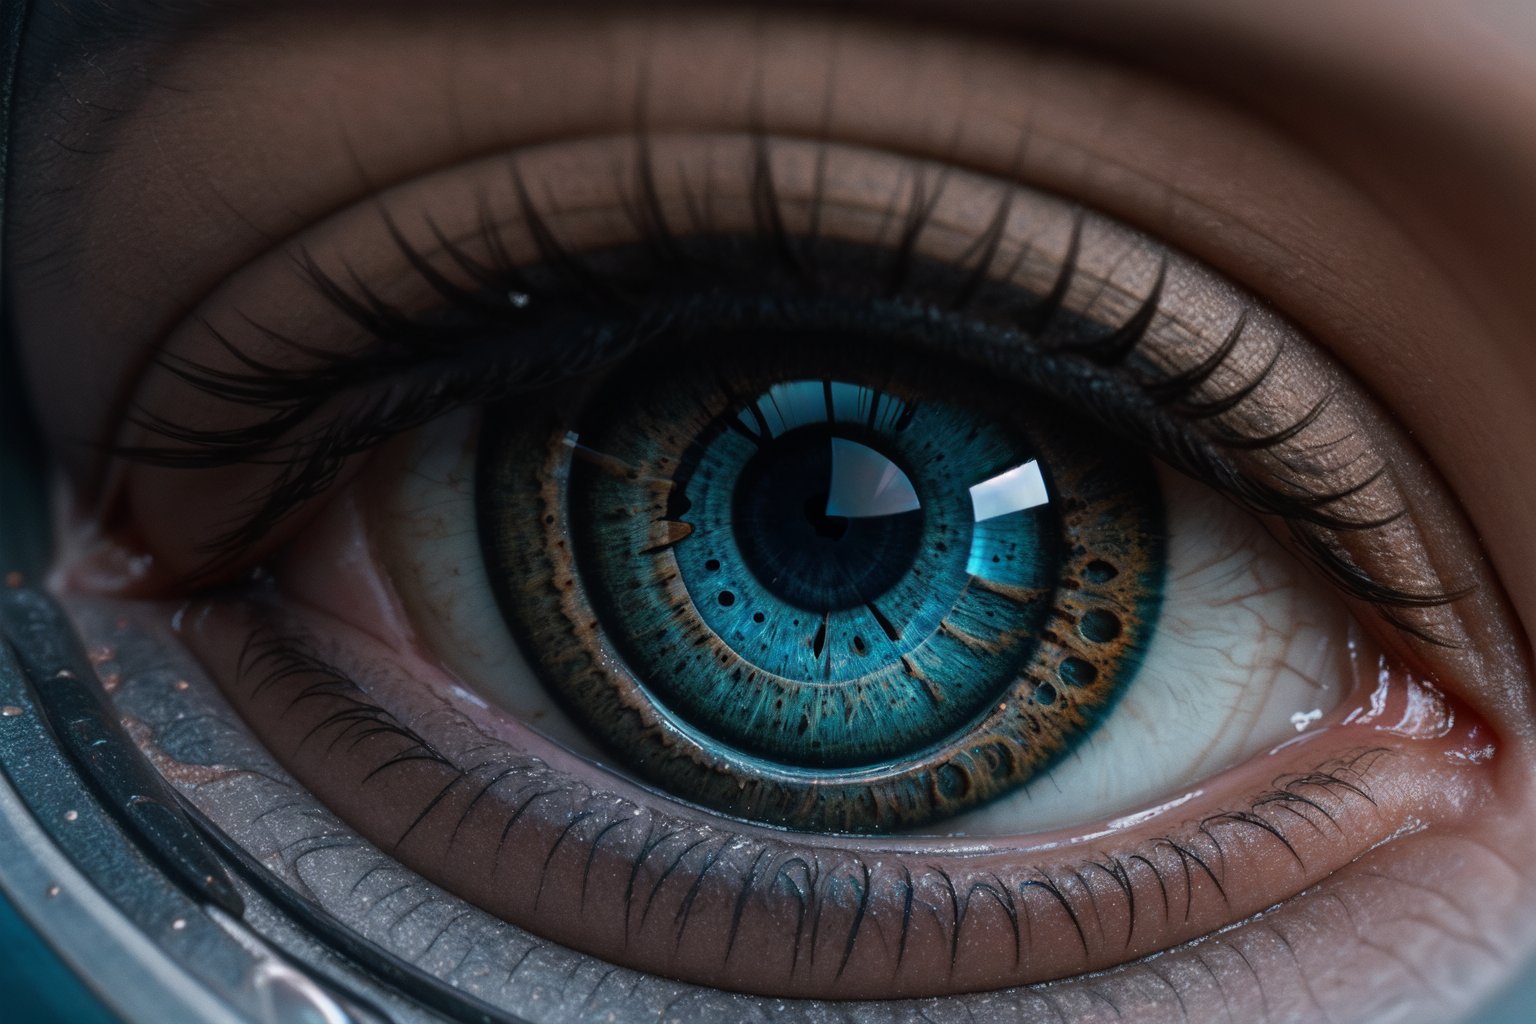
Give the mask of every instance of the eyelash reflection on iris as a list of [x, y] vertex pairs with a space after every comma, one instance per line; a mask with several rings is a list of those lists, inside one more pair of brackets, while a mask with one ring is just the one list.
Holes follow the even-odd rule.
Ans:
[[878, 334], [822, 333], [800, 326], [740, 332], [700, 317], [683, 332], [708, 338], [711, 350], [675, 340], [581, 402], [557, 394], [551, 408], [578, 408], [576, 416], [493, 410], [482, 435], [481, 519], [490, 570], [513, 628], [567, 708], [623, 762], [679, 796], [737, 815], [802, 829], [861, 832], [917, 827], [979, 805], [1019, 786], [1068, 751], [1129, 682], [1155, 622], [1163, 569], [1161, 506], [1149, 464], [1068, 412], [944, 365], [932, 352], [895, 349]]

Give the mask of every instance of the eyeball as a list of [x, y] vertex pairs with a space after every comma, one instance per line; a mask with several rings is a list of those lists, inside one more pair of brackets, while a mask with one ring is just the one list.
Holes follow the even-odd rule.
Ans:
[[[1345, 607], [1250, 515], [1201, 484], [1136, 457], [1080, 421], [1037, 422], [1045, 405], [1004, 401], [959, 411], [935, 394], [940, 373], [881, 370], [879, 388], [797, 375], [827, 354], [778, 352], [762, 361], [763, 385], [735, 377], [711, 407], [686, 405], [705, 393], [667, 360], [653, 374], [627, 373], [591, 400], [601, 425], [586, 430], [586, 416], [543, 418], [527, 408], [460, 416], [396, 443], [381, 466], [372, 533], [430, 650], [439, 651], [467, 687], [578, 752], [720, 812], [793, 828], [1015, 836], [1132, 813], [1302, 732], [1335, 708], [1371, 667], [1371, 650]], [[562, 685], [585, 671], [622, 686], [684, 740], [643, 747], [643, 725], [609, 729], [603, 716], [628, 722], [618, 698]], [[686, 744], [712, 758], [713, 790], [682, 781], [662, 760]], [[987, 493], [1022, 465], [1038, 467], [1012, 509]], [[808, 793], [840, 787], [837, 811], [808, 814]], [[779, 796], [778, 810], [752, 803], [755, 783]], [[568, 613], [577, 587], [591, 593], [591, 612]]]

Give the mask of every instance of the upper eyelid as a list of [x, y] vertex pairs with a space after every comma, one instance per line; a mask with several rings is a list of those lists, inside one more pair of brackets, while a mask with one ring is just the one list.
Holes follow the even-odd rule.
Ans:
[[[1083, 147], [1083, 140], [1068, 140], [1064, 142], [1059, 138], [1054, 137], [1057, 130], [1050, 125], [1048, 117], [1043, 118], [1032, 113], [1027, 117], [1026, 130], [1034, 137], [1035, 141], [1042, 144], [1049, 142], [1049, 148], [1062, 154], [1070, 161], [1077, 161], [1071, 154], [1075, 148]], [[398, 172], [377, 166], [378, 161], [360, 154], [358, 164], [366, 163], [370, 169], [370, 173], [377, 169], [378, 174], [374, 176], [380, 181], [389, 182], [402, 180]], [[1117, 151], [1117, 147], [1106, 147], [1099, 144], [1082, 150], [1085, 155], [1089, 155], [1094, 164], [1101, 164], [1106, 159], [1113, 159]], [[1043, 72], [1033, 70], [1029, 73], [1038, 77], [1042, 75], [1042, 84], [1055, 89], [1059, 92], [1059, 84], [1058, 80], [1064, 73], [1069, 76], [1076, 73], [1070, 71], [1064, 72], [1059, 68]], [[1145, 110], [1146, 99], [1144, 95], [1145, 90], [1139, 90], [1134, 93], [1123, 83], [1119, 83], [1116, 88], [1123, 91], [1115, 94], [1127, 96], [1137, 95], [1138, 110]], [[619, 127], [633, 119], [634, 113], [627, 107], [615, 117], [615, 127]], [[177, 78], [173, 75], [172, 87], [176, 89], [183, 89], [195, 86], [196, 80]], [[233, 97], [238, 95], [239, 82], [243, 80], [237, 76], [231, 78], [231, 84], [225, 87], [225, 94]], [[834, 81], [840, 90], [848, 86], [860, 84], [855, 76], [849, 76], [848, 80], [838, 79]], [[173, 101], [168, 112], [179, 115], [173, 120], [193, 120], [186, 111], [177, 111]], [[1060, 58], [1044, 50], [1043, 55], [1048, 67], [1060, 63]], [[243, 205], [242, 198], [237, 190], [226, 195], [227, 202]], [[988, 67], [995, 65], [997, 54], [992, 52], [990, 47], [984, 47], [981, 52], [986, 51], [986, 61], [991, 61]], [[1116, 136], [1125, 136], [1127, 128], [1139, 128], [1138, 124], [1129, 124], [1116, 127]], [[1031, 51], [1031, 66], [1035, 65], [1043, 54]], [[935, 139], [928, 142], [917, 141], [917, 145], [921, 148], [926, 147], [931, 148], [931, 144], [940, 141]], [[980, 117], [979, 122], [982, 126], [986, 125], [988, 117], [997, 117], [999, 112], [993, 114]], [[1120, 166], [1135, 168], [1135, 161], [1128, 160]], [[1098, 83], [1098, 87], [1102, 89], [1103, 74], [1092, 80]], [[425, 168], [418, 164], [411, 173], [418, 173]], [[1016, 148], [1018, 144], [1016, 140], [1007, 144], [1010, 149]], [[1130, 212], [1122, 204], [1119, 212], [1124, 215]], [[891, 40], [887, 39], [880, 45], [891, 46]], [[782, 28], [765, 29], [761, 31], [783, 31]], [[819, 110], [822, 101], [814, 101], [815, 105]], [[967, 120], [979, 120], [968, 115]], [[177, 94], [169, 93], [174, 101]], [[751, 29], [748, 34], [757, 32], [757, 29]], [[757, 59], [763, 59], [761, 54], [757, 54]], [[829, 89], [834, 80], [829, 79]], [[929, 45], [925, 39], [924, 48]], [[664, 105], [666, 101], [657, 100]], [[1031, 103], [1030, 110], [1036, 105]], [[657, 57], [657, 61], [665, 58]], [[986, 72], [992, 74], [996, 70]], [[945, 135], [952, 134], [946, 131]], [[816, 35], [813, 30], [812, 36]], [[1048, 148], [1042, 146], [1038, 148]], [[210, 170], [214, 169], [211, 165]]]
[[[1168, 272], [1168, 254], [1144, 251], [1141, 243], [1121, 242], [1125, 253], [1136, 253], [1143, 261], [1154, 260], [1159, 268], [1147, 284], [1147, 271], [1140, 272], [1142, 293], [1137, 295], [1136, 286], [1117, 282], [1113, 276], [1120, 259], [1110, 264], [1108, 276], [1095, 277], [1086, 295], [1074, 288], [1083, 269], [1076, 263], [1075, 242], [1069, 242], [1067, 259], [1058, 258], [1054, 267], [1035, 268], [1036, 291], [1047, 296], [1062, 289], [1072, 290], [1078, 296], [1073, 302], [1090, 310], [1101, 305], [1104, 297], [1113, 289], [1125, 300], [1122, 310], [1106, 327], [1111, 330], [1122, 329], [1128, 324], [1145, 321], [1127, 337], [1129, 344], [1118, 343], [1118, 350], [1110, 353], [1112, 363], [1132, 354], [1140, 331], [1147, 327], [1162, 295], [1163, 276]], [[1303, 484], [1303, 494], [1313, 496], [1306, 498], [1286, 495], [1286, 488], [1260, 484], [1256, 475], [1234, 493], [1261, 510], [1290, 517], [1294, 529], [1321, 527], [1336, 530], [1375, 529], [1392, 524], [1401, 514], [1402, 509], [1395, 509], [1390, 516], [1356, 522], [1345, 515], [1326, 511], [1334, 503], [1354, 500], [1353, 496], [1367, 488], [1373, 488], [1386, 470], [1384, 465], [1363, 480], [1347, 480], [1348, 486], [1315, 494]], [[1343, 549], [1320, 543], [1315, 538], [1302, 549], [1344, 588], [1379, 606], [1390, 619], [1426, 641], [1441, 642], [1432, 634], [1407, 625], [1402, 609], [1425, 609], [1447, 604], [1471, 592], [1461, 587], [1425, 590], [1421, 587], [1400, 588], [1384, 585], [1353, 565], [1349, 557], [1340, 555]], [[1172, 376], [1177, 379], [1181, 373], [1190, 378], [1185, 383], [1196, 389], [1206, 388], [1207, 398], [1190, 404], [1189, 415], [1195, 422], [1213, 415], [1244, 415], [1255, 406], [1259, 393], [1255, 391], [1284, 356], [1288, 336], [1282, 329], [1270, 343], [1259, 342], [1260, 351], [1267, 351], [1257, 372], [1245, 371], [1246, 375], [1232, 378], [1220, 361], [1210, 366], [1201, 366], [1211, 357], [1203, 355]], [[338, 307], [347, 317], [358, 320], [365, 333], [381, 328], [405, 331], [407, 348], [414, 343], [410, 337], [423, 334], [422, 328], [404, 314], [378, 305], [378, 299], [369, 293], [369, 285], [349, 269], [342, 270], [343, 280], [333, 280], [319, 273], [313, 261], [304, 264], [302, 276], [317, 284], [324, 303]], [[128, 453], [144, 459], [194, 464], [199, 460], [212, 464], [252, 457], [252, 450], [260, 451], [263, 457], [281, 456], [282, 447], [262, 452], [258, 442], [261, 436], [259, 424], [250, 435], [236, 434], [228, 440], [234, 445], [221, 456], [214, 438], [201, 439], [194, 433], [179, 433], [173, 428], [167, 432], [177, 445], [192, 443], [194, 451], [149, 446], [133, 449]], [[898, 238], [913, 241], [922, 234], [922, 229], [934, 214], [934, 207], [922, 208], [929, 196], [916, 182], [922, 179], [918, 176], [901, 186], [877, 219], [879, 236], [889, 238], [894, 234], [890, 224], [906, 225], [906, 233], [894, 232]], [[536, 204], [531, 206], [526, 186], [518, 178], [516, 208], [533, 239], [532, 251], [548, 263], [563, 264], [575, 268], [571, 272], [580, 275], [579, 259], [566, 252], [555, 241]], [[1263, 443], [1244, 444], [1241, 434], [1231, 436], [1224, 442], [1217, 433], [1216, 443], [1233, 449], [1275, 447], [1286, 445], [1313, 425], [1337, 395], [1335, 384], [1319, 400], [1294, 419], [1281, 421], [1276, 427], [1262, 432]], [[633, 204], [658, 203], [657, 197], [643, 194], [650, 176], [636, 174], [620, 172], [627, 184], [618, 187], [614, 201], [622, 207], [621, 221], [627, 216], [629, 227], [642, 237], [658, 223], [666, 222], [667, 212], [658, 208], [647, 217], [635, 218]], [[398, 221], [382, 206], [363, 212], [370, 217], [381, 217], [384, 235], [392, 246], [404, 250], [400, 259], [419, 276], [427, 256], [410, 250], [410, 244], [402, 235]], [[1252, 306], [1239, 306], [1240, 314], [1235, 319], [1242, 327], [1234, 332], [1227, 323], [1206, 347], [1215, 346], [1218, 353], [1224, 346], [1230, 351], [1245, 328], [1254, 324]], [[173, 367], [182, 377], [190, 374], [193, 384], [218, 397], [222, 392], [228, 399], [230, 380], [216, 375], [197, 378], [197, 367], [184, 364]], [[316, 433], [293, 448], [299, 458], [310, 458], [312, 452], [328, 445], [350, 446], [344, 435], [332, 436]], [[485, 220], [484, 211], [477, 210], [480, 231], [495, 236], [482, 239], [484, 249], [494, 253], [504, 244], [496, 225]], [[233, 381], [234, 395], [260, 389], [260, 373], [243, 378], [237, 375]], [[1020, 253], [1033, 257], [1036, 238], [1027, 228], [1021, 238], [1015, 241]], [[548, 214], [578, 216], [589, 209], [563, 206], [555, 199], [545, 199], [552, 204]], [[766, 139], [753, 137], [751, 151], [757, 153], [750, 161], [759, 167], [768, 152]], [[444, 283], [429, 276], [423, 282], [431, 296], [441, 302]], [[424, 221], [430, 230], [429, 237], [440, 244], [446, 235], [428, 215]], [[465, 265], [465, 253], [440, 253], [446, 266]], [[649, 160], [653, 149], [646, 143], [633, 149], [633, 159], [637, 162]], [[337, 364], [342, 371], [327, 374], [340, 386], [346, 381], [348, 364], [342, 358]], [[302, 374], [285, 386], [297, 388], [300, 395], [309, 395], [314, 391], [302, 378]], [[947, 181], [951, 169], [926, 169], [928, 177]], [[515, 266], [495, 268], [496, 272], [514, 277], [522, 272]], [[275, 445], [293, 424], [283, 421], [284, 429], [268, 438]], [[230, 539], [243, 542], [253, 539], [248, 533], [229, 534]], [[198, 440], [206, 440], [216, 446], [198, 454]], [[1012, 193], [1006, 193], [998, 202], [1001, 210], [1012, 202]], [[426, 341], [426, 358], [439, 354], [431, 341]], [[759, 225], [780, 223], [777, 218], [786, 215], [787, 208]], [[1083, 223], [1079, 213], [1071, 237], [1077, 238]], [[811, 194], [811, 202], [817, 209], [823, 200], [818, 191]], [[1179, 398], [1178, 389], [1166, 389], [1165, 400]], [[798, 143], [791, 140], [780, 144], [787, 146], [819, 146], [814, 143]], [[284, 377], [276, 373], [277, 393], [282, 392]], [[1090, 362], [1099, 361], [1102, 356], [1084, 351]], [[1305, 446], [1293, 449], [1294, 456], [1305, 455]], [[1212, 386], [1209, 380], [1213, 374], [1224, 379]], [[356, 366], [372, 366], [366, 356]], [[752, 221], [757, 222], [761, 216], [754, 206]], [[151, 422], [150, 428], [164, 428], [167, 424]], [[615, 143], [621, 149], [634, 143], [622, 141]], [[259, 522], [270, 523], [274, 521], [270, 514]], [[1158, 390], [1155, 380], [1143, 384]], [[406, 422], [406, 427], [420, 421], [419, 417]], [[1192, 335], [1191, 341], [1198, 345], [1198, 335]], [[506, 280], [498, 278], [496, 282], [505, 287]], [[1166, 330], [1169, 324], [1165, 318], [1161, 328]], [[976, 246], [967, 245], [964, 250], [970, 252]], [[983, 185], [983, 194], [993, 186]], [[878, 202], [870, 210], [881, 210]], [[814, 188], [822, 188], [819, 178]], [[773, 202], [778, 203], [780, 198], [775, 194]], [[602, 209], [599, 202], [593, 209]], [[465, 295], [474, 294], [471, 288]], [[430, 330], [424, 336], [430, 338]]]

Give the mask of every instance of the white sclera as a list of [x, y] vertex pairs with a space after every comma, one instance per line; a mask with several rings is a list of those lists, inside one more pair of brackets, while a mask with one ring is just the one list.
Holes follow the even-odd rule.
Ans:
[[[1250, 515], [1202, 484], [1165, 470], [1159, 473], [1168, 530], [1167, 573], [1160, 617], [1139, 670], [1098, 726], [1056, 765], [1024, 787], [988, 806], [922, 830], [930, 834], [1014, 835], [1109, 819], [1174, 801], [1203, 780], [1293, 736], [1339, 704], [1354, 685], [1351, 647], [1355, 621], [1332, 590], [1289, 553]], [[477, 533], [474, 499], [474, 412], [445, 418], [386, 448], [373, 471], [380, 499], [370, 529], [408, 613], [426, 642], [467, 687], [581, 755], [610, 762], [554, 702], [517, 646], [491, 592]]]
[[1257, 519], [1204, 485], [1165, 469], [1159, 473], [1168, 531], [1166, 579], [1160, 616], [1140, 668], [1100, 724], [1054, 767], [1011, 795], [938, 826], [945, 833], [988, 835], [1019, 834], [1110, 818], [1178, 800], [1193, 785], [1295, 736], [1341, 703], [1354, 686], [1355, 670], [1351, 648], [1358, 626], [1333, 591], [1268, 533]]
[[474, 504], [475, 470], [474, 436], [480, 419], [477, 411], [466, 410], [443, 417], [426, 427], [394, 441], [378, 453], [369, 475], [378, 501], [370, 513], [370, 532], [406, 612], [429, 648], [470, 692], [517, 716], [546, 736], [595, 761], [607, 763], [600, 750], [555, 703], [511, 635], [492, 590], [480, 544]]

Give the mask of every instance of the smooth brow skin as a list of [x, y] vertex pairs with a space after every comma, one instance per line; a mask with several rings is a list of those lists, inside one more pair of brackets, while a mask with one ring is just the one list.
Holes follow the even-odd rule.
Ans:
[[[202, 318], [227, 315], [226, 290], [276, 304], [284, 293], [275, 252], [392, 188], [405, 190], [523, 145], [622, 134], [636, 128], [676, 135], [768, 131], [936, 160], [1072, 198], [1200, 260], [1266, 301], [1356, 379], [1407, 437], [1429, 558], [1443, 576], [1483, 580], [1466, 613], [1471, 644], [1434, 662], [1407, 641], [1382, 642], [1477, 716], [1497, 753], [1426, 782], [1394, 777], [1388, 796], [1403, 818], [1361, 825], [1335, 870], [1225, 918], [1213, 896], [1195, 928], [1154, 949], [1096, 948], [1087, 962], [1061, 954], [1040, 975], [1008, 974], [1003, 993], [971, 999], [993, 981], [933, 986], [930, 1019], [1124, 1021], [1456, 1021], [1527, 967], [1536, 937], [1536, 722], [1529, 637], [1536, 621], [1536, 209], [1536, 8], [1519, 0], [1309, 0], [1283, 5], [1215, 0], [1071, 0], [663, 6], [487, 3], [206, 3], [113, 20], [43, 0], [24, 50], [4, 281], [34, 406], [57, 463], [60, 591], [179, 600], [192, 565], [187, 543], [229, 514], [214, 496], [243, 490], [249, 466], [202, 476], [106, 460], [102, 446], [133, 442], [132, 402], [157, 395], [154, 353], [207, 354]], [[444, 886], [498, 913], [522, 913], [520, 900], [486, 888], [460, 863]], [[321, 499], [248, 551], [244, 569], [279, 553], [323, 513]], [[418, 711], [432, 707], [402, 680], [435, 671], [430, 657], [383, 672], [377, 690]], [[235, 662], [219, 622], [190, 644], [216, 677]], [[623, 942], [571, 928], [560, 940], [622, 964]], [[840, 980], [829, 970], [785, 995], [833, 999]], [[341, 781], [321, 779], [315, 789], [344, 818], [355, 811]], [[1246, 849], [1245, 871], [1284, 872], [1281, 852]], [[815, 1019], [809, 1003], [786, 1003], [764, 1019]], [[255, 705], [239, 708], [260, 732], [284, 716]], [[284, 767], [321, 778], [328, 769], [296, 754]], [[423, 838], [412, 867], [449, 857]], [[873, 1001], [882, 983], [869, 973], [852, 994]], [[722, 975], [722, 989], [753, 991], [739, 971]], [[850, 1019], [882, 1019], [862, 1002], [847, 1002]], [[1003, 866], [1037, 846], [989, 852]], [[349, 227], [323, 237], [346, 252]], [[667, 974], [659, 956], [636, 967]]]

